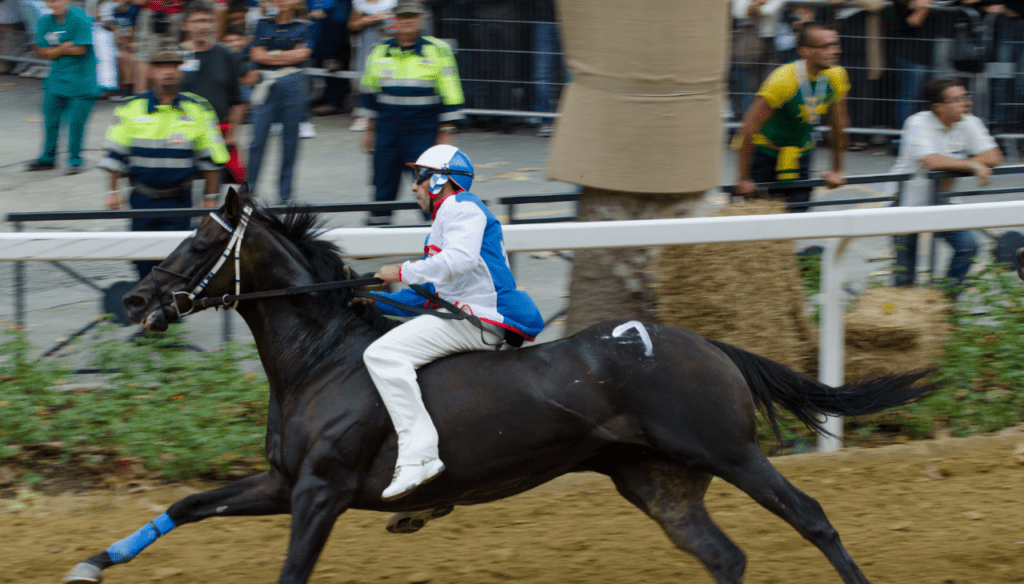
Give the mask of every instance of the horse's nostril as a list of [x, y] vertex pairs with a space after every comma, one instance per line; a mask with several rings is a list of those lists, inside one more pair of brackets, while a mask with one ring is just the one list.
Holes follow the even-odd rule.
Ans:
[[135, 294], [131, 294], [125, 296], [123, 300], [124, 304], [129, 307], [138, 307], [145, 306], [146, 301], [141, 295]]

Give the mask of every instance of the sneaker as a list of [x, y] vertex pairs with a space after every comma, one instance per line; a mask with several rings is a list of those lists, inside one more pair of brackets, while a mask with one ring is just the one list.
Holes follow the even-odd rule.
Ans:
[[355, 132], [360, 132], [367, 131], [369, 127], [368, 119], [364, 118], [356, 118], [348, 130]]
[[53, 170], [55, 167], [55, 163], [50, 162], [50, 163], [43, 162], [38, 160], [34, 160], [34, 161], [28, 164], [26, 170], [30, 171], [34, 171]]
[[31, 65], [19, 74], [22, 77], [33, 77], [42, 79], [47, 77], [49, 73], [50, 67], [49, 65]]
[[405, 534], [414, 533], [423, 528], [428, 521], [446, 516], [454, 511], [454, 504], [415, 512], [403, 512], [397, 513], [390, 517], [386, 524], [386, 530], [391, 533], [400, 534]]
[[420, 464], [402, 465], [396, 467], [392, 482], [382, 493], [382, 499], [386, 502], [390, 502], [406, 496], [418, 487], [434, 479], [445, 470], [445, 466], [438, 457], [422, 461]]
[[307, 121], [308, 122], [301, 122], [299, 126], [299, 139], [307, 139], [316, 137], [316, 133], [315, 128], [312, 123]]
[[535, 136], [542, 137], [550, 137], [553, 132], [553, 126], [550, 124], [542, 124], [538, 129]]
[[81, 165], [71, 165], [67, 168], [66, 173], [68, 175], [75, 175], [80, 174], [83, 170]]

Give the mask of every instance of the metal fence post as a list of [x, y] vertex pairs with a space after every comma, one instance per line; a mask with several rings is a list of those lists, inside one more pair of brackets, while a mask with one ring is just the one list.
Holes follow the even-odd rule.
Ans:
[[[839, 263], [850, 238], [829, 239], [823, 250], [821, 262], [821, 325], [819, 331], [819, 381], [834, 387], [843, 386], [844, 376], [845, 342], [845, 319], [842, 300], [842, 281]], [[823, 427], [834, 436], [819, 435], [817, 441], [817, 451], [830, 452], [843, 448], [843, 418], [825, 416]]]
[[[929, 282], [933, 284], [936, 280], [935, 269], [936, 271], [936, 264], [937, 246], [935, 234], [933, 231], [931, 234], [929, 249]], [[930, 205], [938, 205], [939, 183], [940, 179], [932, 179], [931, 186], [931, 192]]]
[[232, 329], [230, 320], [231, 312], [225, 309], [223, 312], [223, 341], [226, 345], [232, 338]]
[[[24, 298], [24, 261], [15, 262], [14, 271], [15, 301], [15, 325], [25, 327], [26, 321]], [[15, 232], [22, 232], [22, 222], [15, 222]]]

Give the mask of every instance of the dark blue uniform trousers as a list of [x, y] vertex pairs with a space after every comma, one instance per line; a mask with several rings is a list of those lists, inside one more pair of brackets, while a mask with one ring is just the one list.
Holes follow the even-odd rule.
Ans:
[[[437, 125], [425, 131], [412, 133], [395, 126], [391, 122], [382, 126], [378, 125], [377, 129], [374, 156], [374, 169], [373, 182], [375, 189], [375, 201], [380, 202], [396, 201], [403, 171], [409, 169], [407, 163], [415, 162], [423, 152], [434, 145], [437, 137]], [[390, 224], [392, 211], [372, 211], [369, 224]]]
[[[191, 208], [191, 188], [183, 188], [181, 197], [162, 199], [149, 199], [134, 189], [130, 194], [129, 201], [131, 207], [138, 210], [149, 209], [168, 209]], [[191, 217], [175, 217], [173, 218], [132, 218], [131, 231], [190, 231]], [[152, 269], [161, 261], [133, 261], [141, 278], [148, 276]]]

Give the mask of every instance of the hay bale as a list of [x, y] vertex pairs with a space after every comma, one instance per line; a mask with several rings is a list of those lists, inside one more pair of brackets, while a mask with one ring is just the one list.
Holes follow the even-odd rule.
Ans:
[[951, 329], [946, 319], [949, 302], [942, 293], [934, 289], [922, 288], [885, 288], [869, 289], [860, 296], [846, 317], [846, 344], [845, 377], [847, 381], [866, 375], [875, 375], [933, 366]]
[[[660, 323], [690, 329], [707, 338], [722, 341], [772, 359], [813, 376], [817, 373], [817, 332], [805, 312], [806, 296], [800, 284], [798, 267], [791, 240], [681, 245], [661, 247], [654, 284]], [[779, 202], [757, 200], [727, 206], [714, 215], [726, 216], [783, 213], [786, 205]]]

